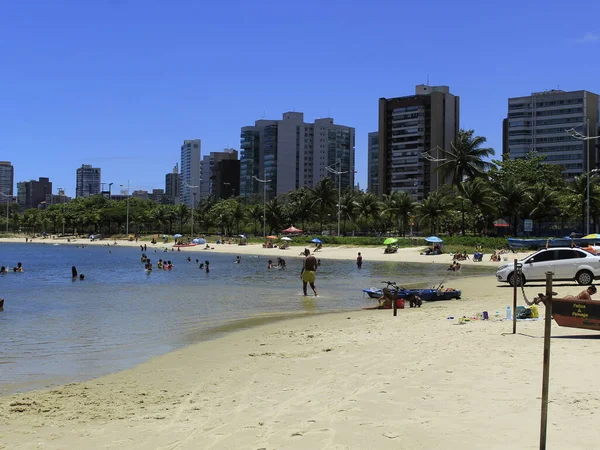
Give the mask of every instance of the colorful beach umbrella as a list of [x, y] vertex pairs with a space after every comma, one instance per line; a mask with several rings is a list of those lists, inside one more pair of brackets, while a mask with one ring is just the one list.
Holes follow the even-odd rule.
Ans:
[[179, 238], [184, 237], [180, 234], [174, 234], [173, 237], [175, 238]]
[[270, 236], [265, 237], [268, 239], [277, 239], [277, 236], [270, 235]]
[[398, 242], [398, 239], [396, 238], [388, 238], [382, 243], [385, 245], [390, 245]]
[[302, 230], [297, 228], [293, 226], [290, 227], [281, 231], [285, 232], [283, 233], [301, 233], [302, 231]]
[[425, 237], [425, 241], [431, 243], [440, 243], [444, 241], [440, 238], [436, 236], [431, 236], [426, 238]]
[[310, 241], [313, 243], [323, 243], [321, 242], [323, 241], [318, 238], [314, 238]]
[[585, 236], [584, 235], [583, 239], [600, 239], [600, 234], [590, 234]]
[[288, 237], [282, 237], [281, 240], [286, 241], [292, 241], [292, 239]]

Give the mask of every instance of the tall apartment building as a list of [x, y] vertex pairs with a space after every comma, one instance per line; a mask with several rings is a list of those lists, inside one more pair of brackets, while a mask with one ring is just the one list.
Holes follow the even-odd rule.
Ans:
[[0, 161], [0, 203], [12, 202], [12, 199], [14, 195], [14, 168], [10, 162], [6, 161]]
[[560, 90], [550, 90], [532, 94], [528, 96], [508, 98], [508, 115], [503, 124], [503, 154], [513, 159], [524, 158], [531, 150], [546, 155], [545, 163], [562, 165], [565, 178], [570, 179], [589, 170], [597, 167], [598, 159], [596, 144], [590, 140], [585, 141], [573, 138], [565, 130], [573, 128], [583, 135], [597, 135], [597, 125], [599, 121], [599, 95], [583, 90], [567, 92]]
[[40, 207], [41, 203], [45, 205], [47, 195], [52, 194], [52, 182], [47, 178], [40, 177], [38, 181], [35, 180], [25, 181], [17, 183], [17, 200], [21, 210]]
[[93, 196], [101, 193], [101, 168], [95, 168], [90, 165], [83, 164], [76, 172], [76, 198]]
[[[226, 160], [238, 160], [238, 152], [234, 149], [225, 149], [221, 152], [211, 152], [202, 158], [201, 167], [200, 198], [207, 198], [211, 196], [216, 196], [217, 191], [221, 191], [216, 182], [216, 169], [220, 166], [221, 161]], [[239, 194], [239, 179], [237, 182], [238, 187], [233, 190]]]
[[[444, 158], [441, 149], [449, 151], [459, 129], [459, 97], [451, 94], [448, 86], [436, 86], [416, 85], [415, 95], [395, 98], [379, 98], [379, 107], [378, 148], [379, 152], [378, 169], [378, 195], [394, 192], [408, 192], [417, 200], [422, 200], [431, 192], [436, 190], [445, 182], [437, 168], [441, 161], [432, 161]], [[422, 154], [431, 155], [426, 159]]]
[[241, 128], [240, 191], [241, 196], [262, 195], [263, 187], [254, 177], [267, 181], [267, 194], [269, 198], [303, 187], [314, 187], [318, 181], [326, 177], [331, 177], [337, 186], [338, 181], [335, 175], [326, 170], [329, 165], [336, 170], [346, 172], [341, 179], [342, 189], [354, 187], [355, 149], [355, 130], [351, 127], [335, 124], [332, 118], [317, 119], [312, 123], [305, 123], [302, 112], [285, 112], [281, 120], [257, 120], [254, 125]]
[[218, 161], [215, 167], [214, 171], [213, 194], [216, 199], [226, 199], [234, 197], [240, 193], [240, 161], [237, 159], [223, 159]]
[[176, 164], [172, 172], [167, 174], [165, 178], [165, 194], [168, 204], [172, 204], [174, 205], [179, 204], [180, 186], [180, 177], [178, 168], [178, 164]]
[[192, 140], [185, 140], [181, 147], [180, 184], [180, 188], [179, 197], [180, 203], [184, 204], [191, 208], [194, 202], [199, 200], [201, 175], [200, 171], [201, 149], [201, 139], [194, 139]]
[[164, 190], [162, 189], [152, 189], [152, 191], [148, 196], [149, 199], [157, 203], [166, 204], [168, 204], [167, 198]]
[[368, 133], [368, 181], [367, 191], [369, 192], [378, 193], [379, 177], [379, 132]]

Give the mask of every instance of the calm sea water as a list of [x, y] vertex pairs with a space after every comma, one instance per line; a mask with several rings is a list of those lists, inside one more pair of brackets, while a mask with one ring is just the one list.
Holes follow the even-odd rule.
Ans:
[[[301, 296], [299, 248], [278, 253], [274, 248], [274, 258], [284, 256], [288, 264], [287, 270], [267, 270], [268, 257], [244, 256], [241, 264], [235, 264], [235, 256], [203, 252], [155, 252], [149, 248], [147, 253], [156, 268], [150, 275], [144, 272], [138, 247], [78, 247], [73, 245], [1, 244], [0, 249], [0, 265], [11, 267], [23, 262], [24, 272], [0, 275], [0, 298], [5, 298], [4, 311], [0, 311], [0, 393], [29, 390], [62, 383], [83, 380], [131, 367], [152, 357], [200, 340], [213, 338], [233, 329], [238, 329], [276, 318], [301, 314], [351, 310], [373, 305], [375, 301], [363, 298], [362, 288], [381, 285], [382, 280], [394, 280], [403, 285], [429, 286], [440, 282], [449, 273], [437, 265], [365, 261], [361, 271], [351, 262], [328, 260], [324, 252], [317, 280], [319, 298]], [[461, 274], [453, 274], [449, 277], [489, 274], [489, 270], [463, 267]], [[158, 258], [170, 259], [175, 266], [171, 271], [156, 270]], [[200, 270], [194, 261], [210, 259], [210, 273]], [[71, 279], [71, 265], [86, 276], [84, 281]]]

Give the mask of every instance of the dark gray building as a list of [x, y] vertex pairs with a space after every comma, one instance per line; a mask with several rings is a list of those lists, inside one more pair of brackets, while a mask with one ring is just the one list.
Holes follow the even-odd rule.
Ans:
[[14, 195], [14, 168], [10, 162], [6, 161], [0, 161], [0, 203], [11, 202]]
[[441, 162], [433, 160], [443, 159], [444, 154], [440, 149], [449, 150], [459, 131], [459, 97], [450, 93], [448, 86], [434, 86], [418, 85], [415, 89], [415, 95], [395, 98], [380, 98], [379, 105], [378, 149], [379, 153], [378, 168], [378, 195], [396, 192], [409, 192], [417, 201], [426, 198], [429, 193], [438, 189], [444, 182], [437, 168]]
[[47, 178], [40, 177], [38, 181], [35, 180], [25, 181], [17, 183], [17, 200], [21, 210], [40, 207], [40, 205], [45, 205], [47, 195], [52, 195], [52, 182]]
[[83, 164], [76, 172], [76, 198], [93, 196], [101, 194], [101, 169], [92, 167], [93, 166]]
[[175, 205], [179, 204], [180, 200], [180, 177], [177, 163], [172, 171], [173, 172], [166, 174], [165, 185], [165, 195], [167, 199], [167, 203]]

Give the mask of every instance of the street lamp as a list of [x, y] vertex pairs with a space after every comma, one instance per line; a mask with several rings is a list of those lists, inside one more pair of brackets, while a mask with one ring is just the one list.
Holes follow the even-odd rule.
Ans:
[[[192, 206], [191, 219], [191, 233], [190, 233], [193, 239], [194, 216], [194, 212], [196, 204], [196, 192], [192, 192], [193, 198]], [[191, 189], [199, 188], [199, 186], [193, 186], [186, 183], [184, 183], [184, 187]]]
[[255, 176], [252, 177], [258, 182], [263, 183], [264, 190], [263, 188], [263, 236], [265, 240], [266, 238], [266, 197], [267, 183], [271, 181], [266, 179], [262, 180]]
[[[346, 174], [351, 172], [349, 171], [343, 171], [339, 170], [339, 171], [334, 170], [331, 166], [327, 166], [326, 169], [329, 172], [338, 176], [338, 220], [337, 235], [339, 238], [340, 234], [341, 212], [341, 175]], [[335, 164], [340, 166], [341, 170], [341, 160], [337, 160], [339, 161]]]
[[587, 168], [586, 191], [586, 235], [590, 235], [590, 175], [591, 171], [590, 164], [590, 142], [591, 140], [600, 138], [600, 136], [589, 136], [590, 132], [589, 130], [590, 124], [589, 118], [587, 120], [587, 135], [584, 135], [577, 131], [573, 128], [565, 130], [565, 131], [570, 137], [587, 142], [586, 163]]
[[[129, 236], [129, 179], [126, 188], [127, 190], [126, 207], [126, 234], [128, 238]], [[123, 187], [125, 187], [125, 186], [121, 184], [120, 186]]]
[[[438, 145], [428, 151], [420, 153], [423, 158], [431, 162], [439, 163], [447, 160], [447, 158], [440, 158], [440, 153], [445, 151]], [[440, 187], [439, 176], [439, 169], [438, 171], [439, 164], [435, 165], [437, 184], [437, 189], [441, 188]], [[435, 150], [438, 157], [435, 157], [429, 153]]]

